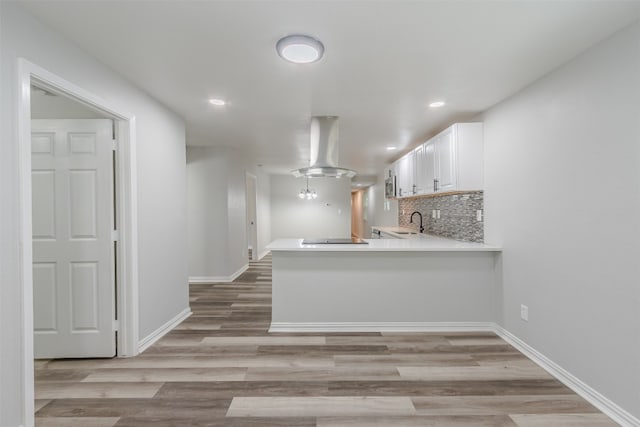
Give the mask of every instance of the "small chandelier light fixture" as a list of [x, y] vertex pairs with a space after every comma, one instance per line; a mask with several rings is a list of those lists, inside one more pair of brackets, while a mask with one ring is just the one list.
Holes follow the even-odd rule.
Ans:
[[306, 189], [301, 189], [297, 196], [301, 199], [312, 200], [317, 198], [317, 194], [315, 190], [316, 189], [311, 189], [310, 191], [308, 183], [309, 181], [309, 177], [306, 177]]

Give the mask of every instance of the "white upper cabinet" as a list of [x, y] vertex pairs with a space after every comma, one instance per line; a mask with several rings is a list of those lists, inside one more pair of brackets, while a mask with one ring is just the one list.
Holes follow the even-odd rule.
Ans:
[[435, 149], [433, 144], [423, 144], [415, 150], [416, 155], [415, 165], [416, 187], [417, 193], [418, 195], [425, 194], [430, 194], [434, 192], [433, 185], [435, 177]]
[[452, 126], [453, 130], [455, 181], [455, 188], [452, 190], [465, 191], [476, 191], [484, 189], [484, 183], [483, 178], [484, 176], [483, 123], [460, 123]]
[[397, 193], [398, 197], [407, 197], [415, 194], [415, 178], [414, 174], [415, 168], [415, 152], [412, 151], [400, 159], [397, 163], [396, 171], [397, 175]]
[[455, 132], [455, 125], [438, 134], [433, 143], [435, 150], [435, 169], [436, 173], [435, 192], [441, 192], [452, 191], [456, 189], [457, 180], [456, 147], [456, 142], [454, 138]]
[[398, 197], [409, 197], [415, 195], [419, 195], [453, 191], [475, 191], [483, 189], [483, 132], [482, 123], [459, 123], [451, 126], [429, 140], [394, 163], [397, 178], [398, 192]]

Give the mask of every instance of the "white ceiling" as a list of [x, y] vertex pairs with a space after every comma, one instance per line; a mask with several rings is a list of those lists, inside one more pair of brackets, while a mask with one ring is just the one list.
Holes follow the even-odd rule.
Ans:
[[[309, 123], [311, 115], [336, 115], [340, 117], [340, 165], [367, 174], [379, 172], [385, 163], [453, 122], [471, 118], [544, 75], [607, 36], [640, 18], [640, 1], [367, 1], [363, 0], [343, 1], [47, 1], [23, 1], [29, 11], [181, 115], [187, 122], [187, 145], [237, 147], [270, 171], [285, 171], [307, 165], [309, 153]], [[310, 34], [325, 44], [325, 56], [320, 62], [304, 65], [286, 63], [275, 52], [275, 42], [282, 36], [294, 33]], [[221, 96], [229, 102], [225, 108], [210, 106], [206, 99]], [[437, 110], [426, 107], [430, 101], [445, 99], [447, 106]], [[401, 150], [391, 154], [384, 149], [388, 145], [397, 145]]]

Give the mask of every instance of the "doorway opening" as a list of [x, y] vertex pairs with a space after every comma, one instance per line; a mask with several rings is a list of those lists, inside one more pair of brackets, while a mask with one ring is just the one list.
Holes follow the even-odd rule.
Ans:
[[[117, 332], [117, 356], [121, 357], [138, 355], [138, 347], [137, 212], [135, 150], [135, 117], [120, 106], [115, 106], [80, 87], [22, 58], [18, 60], [19, 92], [17, 109], [19, 126], [20, 180], [20, 240], [21, 254], [20, 261], [22, 293], [21, 302], [22, 311], [21, 328], [23, 343], [21, 348], [22, 358], [21, 375], [24, 395], [23, 418], [28, 426], [34, 423], [34, 316], [34, 252], [33, 237], [35, 228], [46, 226], [46, 216], [35, 219], [33, 197], [41, 197], [40, 191], [55, 183], [53, 178], [48, 184], [46, 179], [34, 183], [37, 179], [32, 179], [32, 167], [36, 161], [32, 150], [46, 150], [46, 138], [34, 142], [32, 138], [32, 91], [40, 91], [40, 95], [68, 102], [75, 106], [109, 120], [112, 134], [116, 133], [118, 142], [115, 152], [110, 146], [108, 155], [115, 161], [110, 174], [115, 192], [110, 194], [112, 205], [109, 220], [117, 224], [117, 229], [109, 237], [113, 239], [113, 249], [117, 251], [111, 255], [114, 266], [114, 319], [110, 327]], [[80, 222], [76, 223], [77, 238], [81, 240], [91, 227], [92, 209], [80, 195], [92, 189], [91, 180], [76, 180], [75, 185], [73, 191], [78, 191], [75, 198], [75, 211]], [[77, 279], [92, 277], [96, 269], [92, 261], [79, 260], [73, 265]], [[78, 332], [91, 329], [92, 313], [80, 310], [75, 315]], [[87, 138], [68, 141], [77, 152], [91, 150], [93, 146]], [[80, 298], [91, 297], [86, 288], [78, 288], [74, 296]], [[36, 273], [47, 272], [47, 267]], [[84, 172], [79, 169], [76, 178]], [[38, 203], [48, 201], [38, 198]]]
[[362, 190], [351, 190], [351, 236], [354, 238], [368, 238], [369, 236], [365, 234], [366, 224], [365, 211], [366, 213], [365, 204], [366, 193]]

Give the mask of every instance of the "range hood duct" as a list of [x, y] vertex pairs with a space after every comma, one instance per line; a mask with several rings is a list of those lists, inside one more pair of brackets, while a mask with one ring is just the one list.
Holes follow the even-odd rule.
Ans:
[[310, 165], [311, 166], [291, 171], [295, 177], [331, 177], [340, 178], [342, 177], [351, 178], [356, 175], [356, 171], [351, 170], [338, 167], [338, 116], [315, 116], [311, 118], [310, 139]]

